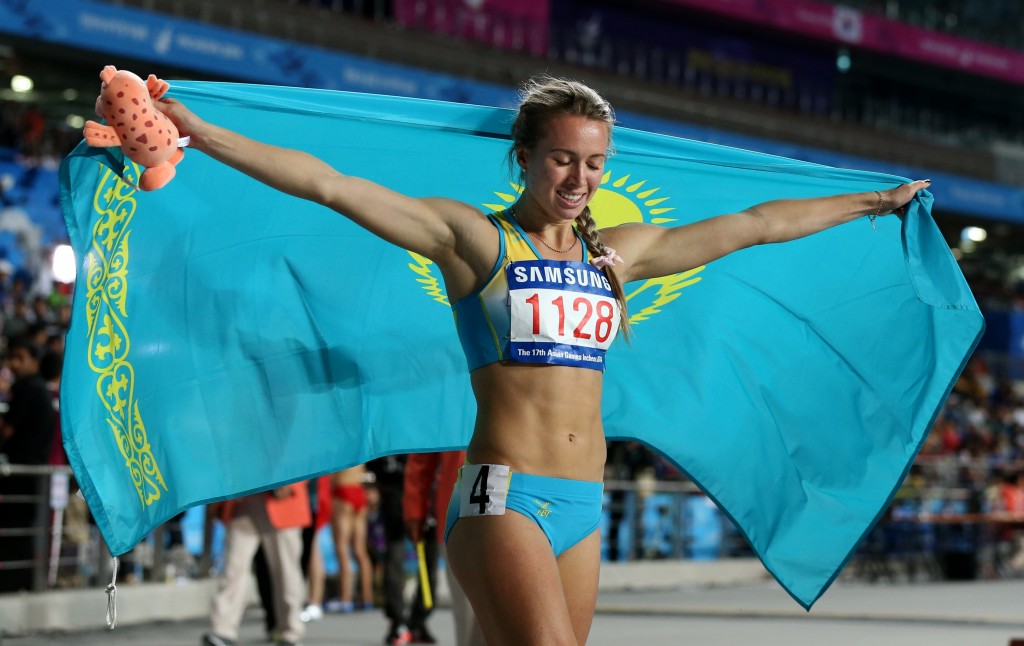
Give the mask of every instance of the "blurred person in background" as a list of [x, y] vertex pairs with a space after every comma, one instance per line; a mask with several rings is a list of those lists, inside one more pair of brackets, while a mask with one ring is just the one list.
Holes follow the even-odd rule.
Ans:
[[[1024, 519], [1024, 469], [1006, 475], [1001, 486], [1000, 494], [1001, 510], [1020, 519]], [[1004, 538], [1012, 545], [1012, 551], [1007, 563], [1011, 571], [1017, 574], [1024, 572], [1024, 531], [1017, 529], [1009, 530]]]
[[373, 568], [367, 549], [368, 519], [368, 499], [364, 484], [366, 469], [365, 465], [358, 465], [335, 473], [332, 477], [332, 528], [339, 569], [339, 598], [337, 604], [330, 604], [329, 609], [334, 612], [352, 612], [356, 607], [354, 599], [354, 587], [356, 575], [353, 569], [353, 559], [357, 565], [359, 588], [359, 604], [361, 609], [373, 608]]
[[[634, 482], [642, 471], [653, 468], [653, 463], [649, 453], [639, 442], [611, 441], [608, 445], [608, 455], [605, 466], [604, 476], [606, 481]], [[632, 555], [621, 542], [622, 527], [627, 503], [627, 491], [622, 488], [614, 488], [609, 493], [609, 525], [607, 537], [608, 549], [607, 559], [612, 562], [640, 557], [640, 541], [634, 539], [634, 549]], [[639, 514], [640, 508], [639, 497], [634, 493], [634, 514]], [[636, 534], [636, 529], [632, 527], [632, 533]]]
[[367, 467], [373, 474], [378, 500], [378, 520], [383, 529], [384, 537], [384, 550], [377, 556], [383, 560], [382, 582], [384, 602], [384, 613], [389, 622], [384, 642], [390, 645], [400, 645], [409, 643], [412, 637], [407, 625], [412, 622], [423, 623], [429, 612], [423, 606], [423, 601], [420, 595], [415, 598], [412, 608], [407, 618], [404, 590], [406, 578], [405, 563], [407, 548], [403, 511], [404, 475], [407, 455], [390, 455], [368, 462]]
[[238, 638], [239, 628], [246, 605], [250, 572], [257, 549], [263, 547], [273, 589], [276, 625], [271, 638], [277, 644], [284, 646], [298, 644], [306, 630], [300, 618], [304, 596], [301, 568], [301, 529], [311, 523], [311, 519], [306, 482], [300, 482], [214, 505], [214, 510], [227, 527], [224, 571], [212, 606], [211, 631], [203, 636], [201, 642], [205, 646], [234, 646]]
[[307, 580], [307, 600], [301, 616], [304, 622], [320, 620], [323, 616], [323, 608], [326, 572], [319, 537], [320, 530], [331, 522], [333, 511], [330, 476], [322, 476], [308, 481], [311, 511], [313, 521], [311, 525], [303, 529], [302, 535], [303, 541], [302, 570]]
[[[9, 312], [8, 307], [8, 295], [11, 288], [12, 276], [14, 269], [13, 264], [5, 258], [0, 258], [0, 314], [6, 315]], [[2, 182], [0, 182], [0, 198], [2, 198], [4, 192]], [[4, 206], [2, 201], [0, 201], [0, 210]]]
[[33, 323], [46, 329], [55, 322], [56, 318], [55, 314], [52, 309], [48, 297], [40, 294], [38, 294], [32, 298], [31, 307], [32, 311]]
[[[453, 490], [460, 468], [465, 462], [465, 451], [445, 451], [447, 452], [410, 454], [407, 459], [405, 472], [403, 505], [404, 519], [408, 535], [414, 544], [423, 541], [426, 545], [430, 585], [435, 590], [436, 564], [440, 558], [446, 558], [443, 539], [444, 522]], [[450, 568], [446, 564], [445, 571], [455, 627], [456, 642], [457, 646], [484, 646], [486, 642], [468, 599]], [[416, 623], [410, 619], [411, 643], [437, 643], [426, 626], [426, 617]]]
[[[7, 463], [19, 465], [44, 465], [48, 463], [57, 418], [52, 393], [40, 373], [43, 352], [40, 347], [25, 340], [15, 339], [8, 347], [8, 365], [15, 378], [11, 386], [7, 412], [3, 416], [0, 426], [0, 453], [6, 454]], [[3, 511], [0, 515], [0, 528], [9, 529], [42, 528], [45, 516], [40, 514], [38, 504], [8, 502], [3, 505]], [[0, 561], [27, 561], [37, 556], [33, 547], [35, 537], [30, 535], [0, 538]], [[0, 496], [25, 496], [42, 495], [44, 479], [28, 476], [0, 477]], [[0, 591], [13, 591], [31, 589], [33, 573], [31, 566], [0, 570]]]
[[[599, 230], [588, 207], [604, 176], [614, 119], [611, 106], [592, 89], [570, 80], [541, 78], [527, 85], [512, 128], [509, 161], [519, 168], [523, 192], [511, 207], [488, 215], [467, 203], [441, 198], [415, 199], [361, 178], [343, 175], [312, 155], [264, 144], [201, 120], [176, 100], [163, 100], [156, 105], [200, 151], [279, 190], [327, 206], [389, 242], [429, 258], [440, 268], [466, 355], [478, 415], [467, 455], [448, 513], [446, 537], [450, 565], [464, 587], [489, 644], [586, 643], [592, 625], [600, 566], [600, 527], [606, 447], [601, 414], [604, 356], [621, 325], [629, 334], [623, 283], [687, 271], [748, 247], [797, 239], [865, 216], [878, 217], [902, 209], [929, 181], [914, 182], [889, 189], [817, 198], [770, 201], [728, 214], [673, 228], [638, 223]], [[598, 319], [608, 326], [599, 345], [592, 346], [599, 364], [582, 367], [548, 355], [548, 365], [527, 364], [507, 346], [513, 322], [528, 327], [529, 305], [512, 311], [509, 273], [512, 262], [542, 262], [557, 269], [576, 271], [615, 296], [598, 300], [608, 309]], [[566, 328], [584, 323], [580, 311]]]
[[53, 433], [47, 461], [48, 465], [67, 465], [68, 461], [63, 445], [60, 415], [60, 387], [63, 363], [63, 350], [58, 351], [54, 350], [48, 345], [43, 351], [43, 355], [40, 361], [39, 374], [44, 381], [51, 396], [54, 413]]
[[12, 301], [11, 309], [5, 318], [4, 327], [4, 335], [8, 340], [8, 344], [12, 340], [23, 336], [28, 333], [34, 321], [31, 310], [24, 298], [17, 298]]

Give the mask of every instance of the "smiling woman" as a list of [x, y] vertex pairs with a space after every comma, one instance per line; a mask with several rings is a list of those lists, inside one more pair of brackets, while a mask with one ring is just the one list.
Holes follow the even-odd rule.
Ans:
[[471, 602], [489, 644], [578, 644], [586, 642], [593, 618], [600, 562], [600, 521], [606, 448], [601, 408], [606, 351], [620, 329], [627, 330], [623, 284], [639, 279], [641, 292], [655, 281], [661, 299], [695, 280], [701, 266], [750, 245], [797, 239], [866, 215], [884, 215], [907, 203], [927, 182], [829, 197], [779, 200], [675, 227], [662, 227], [675, 206], [659, 187], [626, 175], [615, 178], [604, 167], [612, 150], [613, 111], [598, 93], [579, 82], [542, 77], [527, 84], [513, 128], [509, 159], [520, 171], [514, 194], [498, 194], [502, 203], [489, 214], [453, 198], [413, 198], [365, 179], [344, 175], [317, 158], [296, 150], [266, 145], [203, 121], [174, 99], [157, 104], [195, 148], [283, 192], [328, 206], [377, 236], [414, 254], [424, 275], [432, 263], [439, 267], [469, 368], [477, 413], [464, 467], [453, 492], [446, 525], [448, 562]]

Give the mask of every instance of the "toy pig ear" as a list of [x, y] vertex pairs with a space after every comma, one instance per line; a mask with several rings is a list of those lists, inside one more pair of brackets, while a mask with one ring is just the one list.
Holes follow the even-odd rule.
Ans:
[[117, 73], [117, 68], [112, 65], [107, 65], [101, 72], [99, 76], [104, 85], [108, 84], [114, 78]]

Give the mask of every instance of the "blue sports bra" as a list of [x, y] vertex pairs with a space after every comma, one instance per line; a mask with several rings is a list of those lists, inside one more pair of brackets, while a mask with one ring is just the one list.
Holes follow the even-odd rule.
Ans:
[[470, 371], [500, 361], [564, 365], [604, 370], [606, 351], [618, 331], [619, 307], [605, 275], [588, 263], [586, 245], [582, 244], [581, 261], [555, 261], [543, 259], [519, 225], [501, 212], [487, 215], [499, 232], [499, 253], [491, 274], [482, 287], [452, 305], [457, 330]]

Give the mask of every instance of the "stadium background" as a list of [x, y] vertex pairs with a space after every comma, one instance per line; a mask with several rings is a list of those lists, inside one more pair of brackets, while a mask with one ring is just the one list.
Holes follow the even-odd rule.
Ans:
[[[650, 0], [639, 3], [567, 0], [266, 0], [208, 3], [200, 0], [42, 1], [6, 0], [0, 4], [1, 97], [5, 114], [5, 163], [11, 163], [18, 128], [45, 129], [42, 155], [58, 159], [79, 137], [81, 120], [91, 117], [100, 68], [108, 63], [169, 79], [211, 79], [306, 86], [502, 105], [514, 104], [517, 84], [538, 71], [582, 79], [600, 89], [619, 110], [621, 124], [838, 166], [879, 170], [935, 180], [935, 217], [985, 309], [1008, 309], [1016, 302], [1024, 226], [1024, 94], [1023, 9], [1014, 2], [861, 0], [839, 4], [777, 1], [729, 3], [710, 0]], [[44, 242], [59, 242], [61, 225], [53, 207], [33, 203], [30, 216], [44, 227]], [[994, 337], [1015, 326], [996, 321], [982, 347], [1020, 356], [1020, 339]], [[10, 89], [10, 78], [18, 73], [33, 79], [34, 89], [20, 93]], [[988, 238], [980, 243], [964, 238], [966, 226], [984, 227]], [[9, 238], [0, 251], [17, 260], [22, 249]], [[4, 173], [22, 180], [23, 173], [6, 166]]]
[[[0, 255], [40, 290], [61, 289], [47, 268], [55, 246], [67, 241], [57, 202], [56, 165], [80, 138], [83, 121], [92, 117], [100, 70], [106, 63], [167, 79], [204, 79], [304, 86], [507, 106], [514, 105], [517, 85], [537, 72], [580, 79], [600, 90], [617, 108], [622, 125], [839, 166], [933, 179], [934, 215], [986, 315], [988, 327], [978, 355], [990, 380], [1019, 379], [1024, 346], [1024, 81], [1024, 6], [1017, 2], [972, 0], [848, 0], [844, 2], [684, 0], [236, 0], [213, 3], [201, 0], [0, 0]], [[15, 90], [16, 76], [32, 79], [31, 90]], [[1022, 445], [1011, 458], [1019, 469]]]

